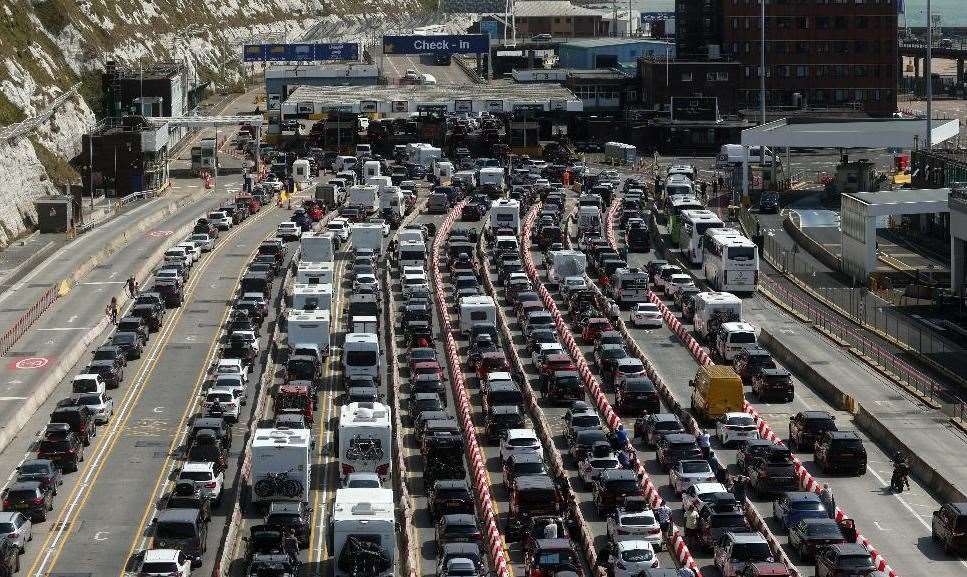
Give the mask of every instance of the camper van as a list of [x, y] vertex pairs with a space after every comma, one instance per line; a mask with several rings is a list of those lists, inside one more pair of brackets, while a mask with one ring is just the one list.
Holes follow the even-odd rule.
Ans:
[[693, 321], [696, 333], [703, 339], [707, 339], [716, 328], [714, 324], [710, 327], [710, 322], [718, 314], [720, 319], [727, 321], [736, 321], [741, 320], [742, 302], [740, 298], [730, 293], [724, 292], [703, 292], [696, 295], [693, 300], [694, 304], [694, 316]]
[[363, 163], [362, 176], [364, 180], [374, 177], [377, 177], [381, 176], [381, 165], [379, 161], [371, 160]]
[[341, 406], [337, 437], [340, 466], [340, 474], [343, 479], [350, 474], [359, 472], [376, 473], [384, 481], [390, 480], [392, 473], [392, 427], [389, 407], [381, 403], [369, 402], [355, 402]]
[[520, 232], [520, 205], [519, 201], [511, 199], [500, 199], [492, 202], [488, 221], [491, 235], [497, 230], [503, 228], [508, 228], [516, 232]]
[[287, 329], [287, 344], [290, 351], [301, 349], [316, 351], [317, 358], [321, 360], [329, 355], [331, 330], [330, 313], [328, 309], [308, 310], [290, 309], [286, 317]]
[[483, 323], [496, 324], [496, 305], [494, 299], [489, 296], [469, 296], [460, 298], [459, 307], [459, 324], [461, 332], [468, 335], [472, 326], [479, 323]]
[[300, 284], [327, 284], [331, 285], [333, 282], [333, 271], [334, 267], [332, 262], [300, 262], [297, 267], [295, 283]]
[[363, 377], [372, 377], [377, 384], [380, 380], [381, 356], [378, 335], [369, 333], [348, 333], [345, 337], [342, 362], [344, 374], [344, 378]]
[[305, 262], [325, 262], [332, 263], [334, 260], [334, 254], [333, 237], [332, 233], [310, 232], [312, 233], [306, 233], [301, 237], [300, 246], [299, 260]]
[[[334, 561], [340, 559], [346, 547], [358, 542], [373, 543], [379, 546], [392, 561], [384, 572], [370, 574], [371, 577], [390, 577], [397, 574], [396, 547], [397, 524], [395, 518], [395, 499], [392, 489], [362, 488], [345, 488], [336, 490], [332, 511], [330, 532], [332, 548], [330, 552]], [[340, 569], [340, 563], [332, 562], [333, 577], [351, 577], [355, 575]], [[359, 539], [349, 539], [354, 536]]]
[[331, 311], [333, 296], [333, 285], [329, 283], [319, 284], [306, 284], [297, 282], [293, 287], [291, 308], [295, 310], [320, 310]]
[[251, 446], [251, 468], [249, 474], [252, 502], [256, 504], [282, 500], [308, 502], [308, 492], [310, 480], [310, 457], [311, 431], [307, 429], [273, 429], [256, 429]]

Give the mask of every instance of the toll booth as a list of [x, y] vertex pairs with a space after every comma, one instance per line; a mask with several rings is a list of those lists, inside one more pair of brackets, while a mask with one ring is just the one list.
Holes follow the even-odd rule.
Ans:
[[540, 130], [540, 117], [544, 112], [544, 104], [515, 104], [509, 124], [509, 133], [510, 145], [514, 152], [521, 154], [539, 155], [541, 135]]

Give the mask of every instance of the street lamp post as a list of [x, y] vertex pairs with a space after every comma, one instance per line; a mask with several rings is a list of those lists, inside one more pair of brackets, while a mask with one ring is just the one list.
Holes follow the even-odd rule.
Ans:
[[926, 4], [927, 18], [927, 39], [925, 63], [926, 97], [926, 121], [925, 148], [929, 151], [932, 145], [932, 73], [931, 69], [932, 37], [932, 19], [931, 0], [927, 0]]

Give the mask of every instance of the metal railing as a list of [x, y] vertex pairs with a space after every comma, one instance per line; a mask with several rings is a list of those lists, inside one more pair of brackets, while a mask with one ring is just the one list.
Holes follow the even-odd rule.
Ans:
[[0, 356], [6, 355], [16, 343], [26, 332], [39, 317], [48, 309], [51, 304], [59, 298], [60, 294], [58, 285], [53, 285], [44, 292], [42, 296], [23, 313], [0, 337]]
[[54, 99], [43, 112], [39, 114], [12, 125], [0, 128], [0, 140], [5, 140], [14, 139], [27, 133], [31, 132], [51, 117], [53, 113], [78, 91], [81, 83], [78, 82]]

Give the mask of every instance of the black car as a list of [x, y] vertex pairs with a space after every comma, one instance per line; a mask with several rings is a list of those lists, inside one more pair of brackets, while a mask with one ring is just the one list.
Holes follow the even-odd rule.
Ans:
[[159, 509], [197, 509], [201, 511], [204, 519], [211, 520], [211, 498], [205, 493], [192, 481], [179, 481], [175, 485], [172, 491], [162, 497], [159, 503]]
[[92, 360], [97, 361], [113, 361], [118, 368], [121, 369], [127, 364], [127, 359], [124, 351], [119, 346], [111, 344], [106, 344], [94, 350], [92, 354]]
[[747, 473], [749, 465], [762, 458], [775, 443], [767, 439], [749, 439], [740, 443], [736, 453], [736, 468], [743, 474]]
[[595, 482], [593, 489], [593, 500], [599, 515], [603, 517], [623, 504], [626, 497], [637, 496], [642, 493], [639, 481], [634, 471], [626, 469], [604, 469]]
[[299, 501], [272, 501], [264, 520], [265, 525], [281, 528], [284, 531], [293, 530], [301, 548], [307, 548], [309, 543], [310, 529], [310, 516], [312, 509], [306, 503]]
[[99, 374], [104, 381], [107, 389], [114, 389], [118, 388], [123, 380], [123, 368], [119, 366], [112, 360], [94, 360], [81, 372], [87, 374]]
[[570, 446], [570, 452], [576, 463], [580, 462], [597, 442], [605, 441], [609, 442], [606, 434], [599, 429], [586, 430], [579, 431], [576, 436], [574, 441]]
[[639, 418], [635, 421], [634, 428], [634, 436], [642, 440], [644, 446], [655, 446], [660, 438], [668, 434], [685, 433], [685, 429], [683, 425], [676, 415], [669, 413], [656, 413]]
[[2, 494], [3, 511], [18, 511], [30, 517], [33, 522], [47, 521], [47, 513], [53, 509], [53, 488], [36, 481], [12, 482]]
[[127, 316], [119, 319], [116, 329], [117, 332], [128, 332], [135, 333], [141, 340], [142, 345], [146, 344], [148, 340], [149, 331], [145, 322], [142, 318], [134, 316]]
[[[53, 410], [50, 415], [50, 423], [53, 424], [65, 425], [80, 438], [81, 441], [85, 446], [90, 445], [91, 438], [96, 435], [96, 427], [94, 414], [87, 406], [81, 405], [80, 406], [58, 407]], [[49, 429], [53, 427], [48, 426]]]
[[960, 553], [967, 552], [967, 503], [948, 503], [933, 513], [931, 535], [935, 541], [939, 541], [946, 552]]
[[164, 314], [166, 307], [164, 299], [162, 295], [155, 291], [146, 291], [138, 295], [134, 302], [134, 305], [140, 305], [149, 304], [155, 306], [159, 313]]
[[515, 454], [505, 461], [503, 465], [503, 478], [505, 486], [510, 488], [517, 477], [532, 475], [544, 475], [548, 474], [548, 469], [541, 454], [534, 453], [522, 453]]
[[867, 454], [861, 438], [854, 431], [826, 431], [819, 436], [814, 444], [814, 460], [824, 473], [837, 472], [843, 472], [855, 475], [862, 475], [866, 472]]
[[456, 480], [436, 480], [427, 490], [427, 505], [430, 516], [435, 521], [444, 515], [455, 514], [475, 514], [474, 499], [468, 482], [464, 479]]
[[860, 575], [871, 575], [877, 570], [869, 551], [863, 546], [857, 543], [841, 543], [825, 547], [817, 552], [815, 560], [815, 577], [848, 577]]
[[495, 442], [499, 439], [501, 434], [508, 429], [525, 428], [526, 420], [520, 406], [514, 405], [496, 405], [489, 407], [485, 419], [484, 427], [487, 436], [491, 441]]
[[667, 434], [658, 439], [656, 446], [656, 458], [659, 463], [667, 469], [671, 469], [680, 461], [684, 460], [703, 459], [702, 453], [697, 444], [695, 436], [687, 433], [674, 433]]
[[801, 411], [790, 418], [789, 429], [789, 447], [793, 450], [812, 450], [816, 439], [824, 432], [837, 430], [834, 416], [826, 411]]
[[17, 468], [16, 482], [34, 481], [38, 482], [46, 488], [50, 488], [53, 495], [57, 495], [57, 486], [63, 485], [63, 473], [52, 460], [46, 459], [29, 459], [24, 461]]
[[801, 560], [813, 559], [817, 551], [823, 547], [839, 543], [844, 543], [845, 539], [840, 527], [833, 519], [810, 518], [800, 520], [789, 528], [789, 547], [797, 552]]
[[180, 307], [184, 301], [184, 289], [182, 284], [172, 280], [165, 279], [156, 281], [154, 288], [157, 293], [161, 296], [165, 307]]
[[122, 350], [128, 360], [138, 359], [142, 356], [144, 347], [141, 339], [136, 333], [132, 332], [121, 331], [114, 333], [110, 342]]
[[414, 375], [410, 381], [410, 392], [414, 394], [417, 393], [436, 393], [446, 407], [446, 388], [444, 382], [438, 373]]
[[622, 415], [631, 416], [639, 416], [646, 413], [658, 413], [660, 409], [659, 395], [654, 384], [650, 379], [642, 377], [637, 377], [626, 379], [616, 387], [615, 400], [615, 407]]
[[79, 437], [66, 426], [56, 427], [48, 426], [37, 448], [37, 455], [38, 459], [52, 461], [64, 472], [73, 472], [77, 470], [80, 462], [84, 461], [83, 450], [83, 444]]

